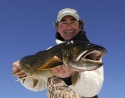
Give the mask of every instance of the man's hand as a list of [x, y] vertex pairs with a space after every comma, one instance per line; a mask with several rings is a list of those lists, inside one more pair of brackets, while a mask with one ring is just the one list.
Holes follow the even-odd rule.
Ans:
[[67, 67], [63, 65], [62, 65], [58, 67], [53, 69], [52, 70], [53, 75], [61, 78], [66, 78], [71, 76], [73, 72], [73, 70], [72, 70]]
[[[14, 73], [18, 68], [19, 70], [19, 61], [17, 61], [13, 63], [13, 68], [12, 69]], [[15, 75], [19, 78], [25, 77], [27, 74], [23, 72], [17, 75]]]

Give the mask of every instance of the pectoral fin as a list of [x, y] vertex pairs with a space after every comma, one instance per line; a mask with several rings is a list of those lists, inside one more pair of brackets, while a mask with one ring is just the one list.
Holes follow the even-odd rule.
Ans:
[[58, 65], [62, 65], [63, 64], [61, 60], [61, 59], [56, 56], [55, 56], [49, 60], [43, 65], [36, 70], [46, 70], [54, 68], [58, 66]]
[[74, 86], [76, 84], [80, 77], [80, 72], [76, 71], [75, 71], [72, 76], [71, 81], [72, 79], [72, 85]]

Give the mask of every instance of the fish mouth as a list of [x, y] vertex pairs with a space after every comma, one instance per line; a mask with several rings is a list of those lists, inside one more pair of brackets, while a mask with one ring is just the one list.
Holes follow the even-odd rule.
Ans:
[[95, 50], [97, 51], [93, 51], [85, 55], [84, 58], [87, 60], [96, 62], [100, 62], [101, 58], [106, 54], [103, 52], [99, 51]]
[[97, 63], [102, 63], [101, 57], [102, 58], [105, 54], [107, 52], [103, 51], [94, 50], [92, 51], [85, 51], [80, 54], [77, 58], [76, 61], [80, 61], [78, 60], [82, 61], [81, 60], [83, 61]]
[[93, 50], [89, 51], [91, 50], [87, 50], [85, 51], [84, 51], [78, 55], [76, 59], [74, 60], [76, 61], [70, 62], [69, 61], [70, 68], [75, 71], [81, 71], [79, 70], [84, 71], [90, 71], [95, 70], [103, 65], [103, 64], [102, 60], [101, 60], [104, 55], [106, 54], [106, 50]]

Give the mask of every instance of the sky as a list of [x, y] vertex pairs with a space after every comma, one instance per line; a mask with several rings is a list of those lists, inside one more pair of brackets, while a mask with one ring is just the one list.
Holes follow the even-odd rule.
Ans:
[[102, 88], [99, 94], [99, 98], [125, 98], [125, 79], [124, 74], [125, 76], [125, 69], [124, 71], [125, 65], [125, 43], [124, 45], [125, 40], [124, 35], [125, 37], [125, 5], [124, 7], [125, 1], [123, 0], [0, 0], [0, 79], [1, 77], [0, 86], [0, 98], [46, 98], [46, 90], [38, 92], [34, 92], [27, 89], [22, 86], [19, 82], [14, 82], [18, 79], [10, 75], [13, 73], [12, 68], [12, 63], [18, 60], [26, 55], [33, 54], [41, 50], [44, 50], [49, 47], [55, 45], [55, 34], [56, 30], [53, 24], [56, 20], [58, 11], [64, 8], [73, 8], [77, 10], [79, 14], [81, 19], [85, 21], [85, 28], [87, 35], [91, 42], [100, 45], [104, 46], [107, 50], [107, 54], [103, 57], [104, 69], [104, 83]]

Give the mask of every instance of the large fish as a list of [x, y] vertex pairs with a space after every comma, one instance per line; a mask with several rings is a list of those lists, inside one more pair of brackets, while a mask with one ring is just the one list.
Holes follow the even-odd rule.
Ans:
[[51, 70], [53, 68], [55, 68], [59, 66], [64, 64], [64, 65], [73, 70], [74, 70], [74, 72], [72, 76], [72, 84], [75, 85], [78, 80], [80, 76], [80, 74], [79, 70], [90, 71], [94, 70], [102, 66], [103, 64], [102, 60], [101, 59], [106, 53], [107, 52], [105, 48], [101, 46], [95, 44], [83, 42], [84, 41], [69, 41], [67, 42], [53, 46], [53, 47], [47, 50], [41, 51], [35, 54], [36, 55], [31, 55], [23, 57], [19, 62], [20, 69], [13, 73], [13, 77], [14, 76], [21, 73], [19, 72], [24, 72], [28, 74], [27, 77], [21, 79], [25, 80], [25, 78], [29, 77], [33, 79], [33, 87], [40, 83], [39, 82], [40, 78], [48, 78], [54, 75], [52, 73]]

